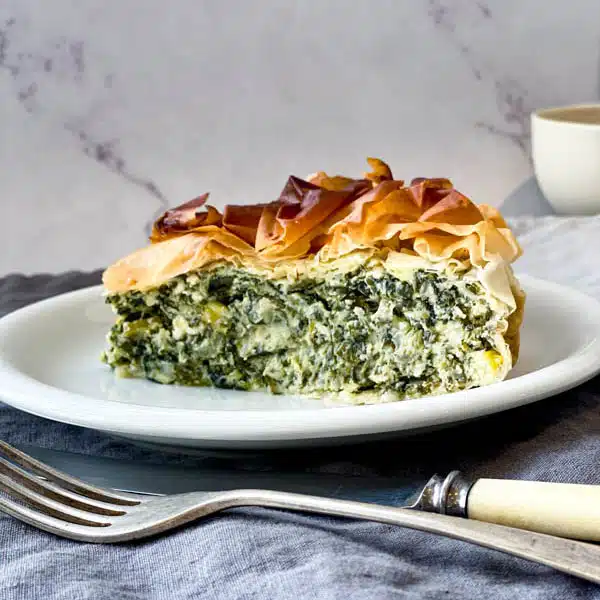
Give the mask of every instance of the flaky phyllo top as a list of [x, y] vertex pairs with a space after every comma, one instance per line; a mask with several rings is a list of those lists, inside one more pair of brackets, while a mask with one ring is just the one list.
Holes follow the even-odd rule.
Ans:
[[477, 205], [454, 188], [449, 179], [416, 178], [408, 184], [394, 178], [389, 167], [379, 159], [368, 158], [372, 170], [360, 179], [316, 173], [304, 180], [291, 175], [277, 200], [264, 204], [226, 206], [222, 213], [207, 203], [208, 193], [164, 213], [154, 224], [149, 245], [120, 260], [106, 270], [103, 278], [106, 289], [113, 293], [154, 288], [173, 278], [221, 260], [269, 269], [286, 262], [318, 261], [327, 262], [362, 249], [373, 249], [389, 253], [396, 265], [416, 266], [420, 264], [479, 273], [478, 279], [511, 309], [515, 309], [514, 282], [507, 267], [521, 252], [517, 241], [498, 211], [488, 205]]

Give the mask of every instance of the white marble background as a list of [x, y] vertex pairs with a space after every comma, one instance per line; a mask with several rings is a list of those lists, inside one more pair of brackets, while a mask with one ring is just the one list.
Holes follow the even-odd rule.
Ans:
[[214, 204], [274, 199], [291, 172], [301, 176], [318, 169], [359, 175], [366, 155], [381, 156], [393, 166], [398, 177], [450, 176], [461, 190], [478, 200], [500, 205], [531, 177], [528, 114], [536, 107], [600, 99], [600, 3], [596, 0], [303, 0], [1, 0], [0, 7], [0, 215], [1, 222], [0, 273], [99, 268], [143, 243], [148, 223], [167, 206], [179, 203], [209, 190]]

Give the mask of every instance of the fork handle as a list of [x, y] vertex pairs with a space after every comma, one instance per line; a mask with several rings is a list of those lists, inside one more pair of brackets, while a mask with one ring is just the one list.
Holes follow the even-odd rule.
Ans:
[[467, 513], [469, 518], [567, 538], [598, 542], [600, 538], [600, 486], [497, 479], [479, 479], [472, 486], [469, 492], [467, 502]]
[[[213, 500], [213, 510], [217, 511], [235, 507], [250, 506], [259, 506], [362, 519], [397, 525], [442, 535], [497, 550], [552, 567], [558, 570], [600, 584], [600, 547], [586, 543], [479, 521], [445, 515], [338, 499], [319, 497], [268, 490], [240, 490], [221, 493]], [[192, 492], [190, 500], [195, 498]]]

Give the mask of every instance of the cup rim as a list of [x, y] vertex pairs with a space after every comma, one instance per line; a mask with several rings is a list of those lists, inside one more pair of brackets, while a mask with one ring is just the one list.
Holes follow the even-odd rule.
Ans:
[[553, 123], [557, 125], [592, 129], [596, 130], [600, 128], [600, 119], [598, 123], [585, 123], [580, 121], [568, 119], [557, 119], [556, 116], [564, 112], [582, 110], [596, 108], [600, 114], [600, 102], [591, 102], [589, 103], [581, 103], [549, 107], [537, 109], [531, 113], [531, 118]]

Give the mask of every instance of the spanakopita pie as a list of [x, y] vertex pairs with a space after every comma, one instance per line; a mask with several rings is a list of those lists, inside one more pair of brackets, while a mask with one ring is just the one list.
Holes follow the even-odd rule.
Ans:
[[221, 212], [207, 204], [208, 193], [167, 212], [155, 223], [149, 245], [121, 259], [105, 271], [103, 278], [108, 300], [118, 317], [108, 336], [104, 360], [118, 376], [144, 378], [162, 383], [338, 398], [357, 403], [396, 400], [458, 391], [503, 380], [517, 360], [524, 296], [510, 266], [520, 253], [518, 242], [497, 210], [485, 205], [477, 205], [455, 189], [448, 179], [414, 178], [409, 184], [394, 178], [388, 166], [378, 159], [367, 159], [372, 170], [359, 179], [317, 173], [305, 179], [290, 177], [277, 200], [257, 205], [229, 205]]

